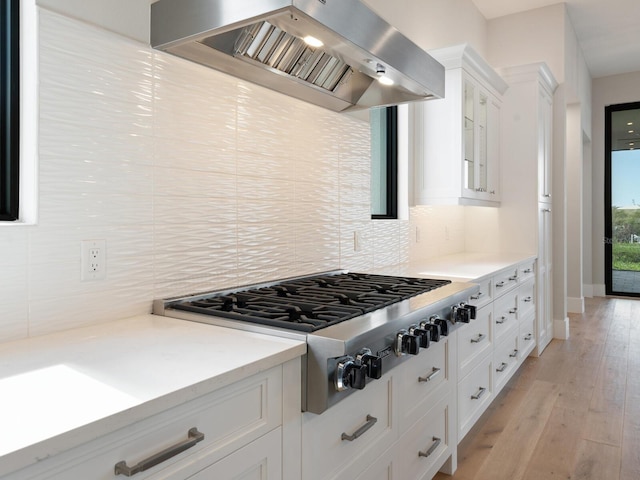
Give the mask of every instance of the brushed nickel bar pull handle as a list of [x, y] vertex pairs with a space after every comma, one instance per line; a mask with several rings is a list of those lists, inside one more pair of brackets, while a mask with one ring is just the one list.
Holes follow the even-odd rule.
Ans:
[[528, 268], [524, 270], [523, 273], [528, 274], [533, 272], [534, 271], [530, 268]]
[[366, 423], [358, 429], [351, 435], [343, 432], [341, 435], [341, 440], [353, 441], [358, 438], [372, 427], [377, 422], [377, 418], [374, 417], [368, 414], [366, 417]]
[[513, 314], [517, 313], [517, 309], [518, 311], [517, 307], [515, 307], [509, 310], [510, 315], [511, 314]]
[[552, 197], [551, 196], [551, 194], [550, 194], [546, 193], [548, 194], [543, 194], [543, 197], [548, 198]]
[[500, 325], [504, 323], [505, 323], [506, 319], [506, 318], [507, 317], [503, 316], [498, 320], [496, 320], [496, 323]]
[[502, 281], [497, 283], [496, 282], [496, 287], [499, 288], [503, 287], [504, 285], [504, 281]]
[[527, 297], [522, 300], [525, 302], [530, 302], [532, 301], [532, 297], [530, 296]]
[[485, 337], [485, 335], [483, 334], [477, 334], [479, 335], [475, 338], [470, 339], [470, 342], [473, 343], [478, 343], [482, 341]]
[[546, 208], [541, 210], [543, 211], [541, 212], [546, 213], [551, 213], [551, 209], [550, 208]]
[[469, 297], [473, 300], [476, 300], [481, 299], [479, 298], [485, 294], [482, 292], [478, 292], [477, 295], [473, 295]]
[[532, 333], [528, 333], [524, 338], [525, 341], [528, 341], [532, 339]]
[[516, 350], [515, 348], [514, 351], [509, 355], [511, 358], [515, 358], [517, 356], [518, 352], [517, 348]]
[[517, 281], [518, 277], [517, 273], [516, 275], [509, 277], [509, 281]]
[[478, 393], [477, 391], [476, 394], [472, 395], [471, 398], [473, 400], [477, 400], [481, 398], [482, 396], [486, 392], [486, 388], [482, 387], [479, 387]]
[[506, 363], [502, 362], [500, 366], [496, 369], [496, 372], [502, 373], [506, 368], [509, 365]]
[[419, 457], [428, 457], [438, 448], [441, 443], [441, 439], [437, 437], [432, 437], [433, 442], [434, 442], [429, 448], [429, 449], [424, 452], [420, 451], [418, 453]]
[[430, 381], [438, 375], [440, 374], [441, 370], [440, 368], [434, 367], [433, 367], [431, 373], [425, 377], [418, 377], [418, 381], [421, 382], [428, 382]]
[[114, 475], [123, 475], [130, 477], [136, 474], [147, 470], [177, 455], [194, 446], [205, 438], [204, 434], [200, 432], [194, 427], [189, 430], [187, 439], [156, 454], [140, 462], [133, 467], [129, 467], [126, 463], [126, 461], [122, 461], [115, 464], [114, 471]]

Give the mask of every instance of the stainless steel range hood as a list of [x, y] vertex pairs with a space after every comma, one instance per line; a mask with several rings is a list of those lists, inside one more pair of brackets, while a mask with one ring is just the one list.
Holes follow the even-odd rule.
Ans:
[[[343, 111], [396, 104], [444, 96], [444, 67], [358, 0], [161, 0], [151, 5], [151, 46], [253, 82], [280, 92], [335, 111]], [[321, 41], [322, 46], [313, 46], [307, 43], [309, 38]]]

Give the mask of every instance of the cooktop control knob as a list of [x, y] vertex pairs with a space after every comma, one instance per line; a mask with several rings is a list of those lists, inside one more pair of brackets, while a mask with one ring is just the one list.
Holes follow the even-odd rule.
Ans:
[[430, 340], [434, 342], [438, 342], [440, 339], [440, 327], [436, 324], [425, 321], [420, 322], [420, 328], [428, 331], [430, 336]]
[[351, 356], [346, 356], [338, 359], [334, 380], [335, 387], [337, 391], [342, 391], [350, 389], [348, 388], [360, 389], [364, 389], [366, 382], [366, 376], [367, 366], [358, 364]]
[[433, 315], [435, 316], [430, 317], [430, 321], [438, 326], [440, 330], [440, 336], [447, 336], [449, 331], [448, 326], [447, 320], [441, 318], [437, 315]]
[[370, 378], [377, 379], [381, 378], [382, 374], [382, 358], [372, 354], [371, 350], [367, 348], [363, 348], [356, 356], [356, 362], [366, 367], [366, 375]]
[[477, 318], [476, 317], [477, 307], [474, 305], [470, 305], [463, 302], [459, 305], [469, 312], [469, 315], [472, 320]]
[[464, 323], [469, 323], [469, 321], [476, 318], [476, 306], [468, 305], [463, 302], [458, 305], [455, 305], [450, 308], [452, 312], [451, 317], [453, 323], [461, 322]]
[[396, 333], [396, 338], [394, 348], [396, 355], [399, 356], [407, 354], [415, 355], [419, 354], [420, 342], [419, 338], [415, 335], [410, 334], [405, 328]]
[[421, 348], [428, 348], [429, 346], [430, 334], [428, 330], [421, 328], [417, 325], [411, 325], [409, 328], [409, 333], [418, 337], [419, 339], [419, 343]]

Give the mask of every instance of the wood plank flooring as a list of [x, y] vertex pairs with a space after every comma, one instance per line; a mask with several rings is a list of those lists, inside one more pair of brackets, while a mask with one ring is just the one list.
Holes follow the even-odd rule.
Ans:
[[586, 312], [581, 315], [570, 314], [570, 339], [566, 341], [553, 340], [540, 358], [529, 357], [458, 447], [458, 471], [452, 476], [437, 474], [436, 480], [640, 480], [640, 299], [600, 298], [586, 299]]

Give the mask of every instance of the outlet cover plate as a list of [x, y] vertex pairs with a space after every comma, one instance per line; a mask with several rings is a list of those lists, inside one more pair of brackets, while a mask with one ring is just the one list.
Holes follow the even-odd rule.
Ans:
[[95, 240], [85, 240], [81, 241], [81, 281], [104, 280], [106, 277], [106, 240], [102, 239], [97, 239]]

